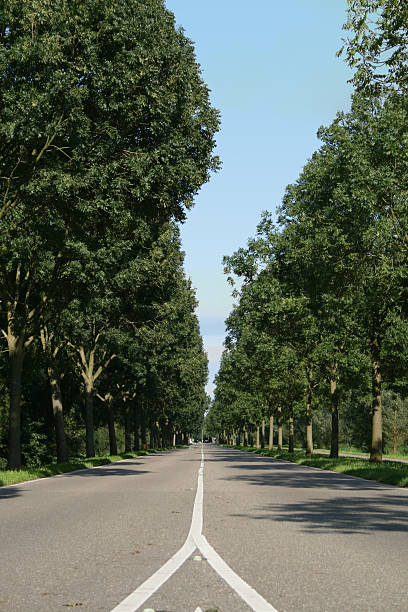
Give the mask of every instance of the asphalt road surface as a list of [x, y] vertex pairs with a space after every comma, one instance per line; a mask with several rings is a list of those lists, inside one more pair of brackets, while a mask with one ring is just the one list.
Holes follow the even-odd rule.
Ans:
[[205, 444], [203, 464], [201, 445], [10, 487], [0, 487], [0, 611], [49, 611], [76, 608], [83, 610], [181, 612], [216, 610], [223, 612], [265, 611], [294, 612], [305, 610], [312, 612], [403, 612], [408, 610], [408, 490]]

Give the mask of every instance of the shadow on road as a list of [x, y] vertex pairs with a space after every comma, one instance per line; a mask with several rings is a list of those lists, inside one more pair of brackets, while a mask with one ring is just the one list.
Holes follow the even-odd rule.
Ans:
[[346, 534], [352, 534], [374, 532], [408, 532], [408, 499], [397, 496], [387, 496], [379, 499], [366, 497], [337, 497], [329, 499], [316, 499], [293, 503], [274, 503], [258, 509], [259, 514], [250, 514], [246, 515], [238, 514], [233, 515], [251, 519], [270, 520], [281, 522], [290, 522], [299, 524], [304, 532], [324, 533], [339, 532]]
[[111, 464], [91, 468], [87, 468], [63, 474], [61, 474], [61, 477], [73, 477], [77, 476], [82, 477], [90, 477], [113, 476], [137, 476], [148, 473], [153, 473], [149, 470], [129, 469], [130, 466], [135, 466], [144, 465], [143, 463], [135, 461], [127, 461], [125, 468], [123, 464], [120, 466], [114, 464], [110, 465]]
[[229, 464], [229, 468], [242, 471], [242, 473], [231, 476], [224, 480], [240, 480], [249, 482], [254, 485], [267, 486], [281, 486], [295, 488], [320, 488], [347, 490], [370, 490], [377, 491], [382, 490], [395, 491], [395, 486], [353, 477], [349, 475], [326, 471], [280, 460], [253, 455], [249, 456], [245, 453], [227, 451], [222, 453], [215, 452], [213, 456], [206, 456], [206, 462], [219, 461]]
[[[375, 482], [336, 473], [327, 472], [277, 460], [228, 451], [215, 451], [206, 457], [206, 462], [223, 461], [227, 469], [237, 473], [222, 478], [226, 481], [245, 482], [253, 485], [271, 488], [271, 496], [275, 501], [281, 498], [278, 488], [305, 489], [304, 495], [300, 494], [301, 501], [291, 502], [274, 502], [258, 508], [252, 513], [230, 515], [251, 519], [298, 523], [304, 532], [329, 533], [334, 531], [349, 534], [376, 532], [408, 532], [408, 496], [406, 490]], [[321, 493], [321, 497], [310, 498], [310, 489], [315, 489], [316, 494]], [[334, 497], [333, 492], [343, 491], [344, 495], [338, 494]]]
[[0, 499], [6, 499], [16, 497], [18, 497], [22, 495], [23, 491], [17, 487], [9, 487], [6, 485], [2, 485], [4, 486], [0, 486]]
[[[150, 470], [130, 469], [128, 467], [120, 466], [113, 464], [109, 465], [99, 466], [95, 468], [85, 468], [70, 472], [54, 475], [59, 478], [86, 477], [119, 476], [137, 476], [149, 473], [154, 473]], [[18, 497], [31, 490], [27, 488], [24, 489], [13, 486], [2, 485], [4, 486], [0, 486], [0, 499], [5, 499], [14, 497]], [[125, 466], [134, 466], [145, 465], [140, 462], [135, 461], [129, 462]], [[27, 481], [27, 485], [31, 482], [35, 483], [42, 478], [35, 480]]]

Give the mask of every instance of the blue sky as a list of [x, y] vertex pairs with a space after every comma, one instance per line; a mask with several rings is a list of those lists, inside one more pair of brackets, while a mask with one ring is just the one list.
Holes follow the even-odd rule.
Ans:
[[204, 80], [211, 90], [212, 103], [221, 113], [221, 130], [217, 137], [217, 152], [222, 162], [222, 168], [202, 189], [182, 229], [183, 248], [186, 253], [185, 268], [196, 289], [199, 302], [198, 314], [202, 333], [210, 364], [209, 393], [213, 390], [212, 379], [218, 368], [225, 333], [224, 322], [232, 307], [231, 289], [223, 272], [222, 258], [245, 246], [249, 237], [254, 235], [263, 210], [274, 211], [281, 201], [286, 185], [295, 181], [306, 162], [319, 145], [316, 135], [318, 128], [331, 122], [338, 110], [347, 110], [350, 105], [351, 86], [347, 82], [351, 74], [343, 60], [335, 56], [344, 34], [341, 28], [346, 19], [347, 0], [255, 0], [251, 3], [246, 0], [166, 0], [166, 4], [195, 45], [197, 60], [201, 66]]

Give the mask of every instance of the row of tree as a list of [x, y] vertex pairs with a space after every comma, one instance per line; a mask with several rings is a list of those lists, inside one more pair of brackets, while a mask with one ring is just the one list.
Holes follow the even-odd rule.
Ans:
[[349, 63], [357, 67], [355, 82], [357, 87], [350, 112], [340, 113], [329, 127], [320, 129], [321, 147], [306, 164], [296, 183], [287, 187], [276, 226], [270, 213], [264, 213], [256, 238], [249, 241], [248, 247], [225, 259], [226, 272], [242, 279], [238, 303], [227, 320], [228, 337], [218, 377], [214, 404], [210, 414], [213, 429], [227, 433], [245, 432], [275, 415], [278, 425], [278, 446], [282, 447], [282, 422], [287, 417], [289, 450], [294, 446], [294, 420], [301, 415], [306, 431], [306, 453], [313, 454], [312, 412], [323, 407], [331, 412], [331, 456], [337, 456], [339, 444], [339, 407], [353, 403], [355, 413], [366, 405], [367, 394], [371, 395], [371, 424], [360, 418], [360, 427], [370, 431], [370, 461], [381, 462], [383, 449], [382, 402], [382, 385], [396, 396], [395, 411], [407, 393], [408, 355], [407, 345], [408, 233], [408, 148], [407, 42], [408, 13], [394, 0], [361, 0], [350, 2], [347, 29], [354, 31], [354, 38], [344, 41]]
[[[212, 152], [219, 124], [217, 111], [211, 107], [191, 43], [176, 26], [173, 15], [165, 8], [163, 0], [27, 0], [12, 0], [0, 6], [0, 325], [3, 341], [0, 362], [1, 388], [10, 390], [0, 398], [0, 426], [8, 413], [8, 435], [1, 430], [1, 450], [11, 468], [21, 467], [21, 426], [33, 441], [53, 413], [56, 457], [63, 462], [75, 444], [67, 438], [64, 426], [64, 411], [85, 426], [86, 456], [94, 456], [94, 398], [98, 395], [105, 409], [103, 418], [109, 423], [110, 453], [116, 454], [114, 418], [115, 410], [124, 426], [126, 450], [146, 443], [146, 427], [150, 427], [151, 443], [174, 443], [177, 431], [179, 436], [200, 427], [206, 403], [204, 388], [208, 368], [196, 317], [194, 292], [184, 275], [178, 223], [183, 221], [197, 191], [219, 164]], [[42, 409], [45, 381], [49, 387], [49, 412]], [[78, 427], [69, 426], [73, 438]], [[73, 390], [81, 383], [81, 395]]]

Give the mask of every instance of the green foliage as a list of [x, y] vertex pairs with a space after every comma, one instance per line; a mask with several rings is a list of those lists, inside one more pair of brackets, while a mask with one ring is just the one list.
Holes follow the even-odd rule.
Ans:
[[[330, 126], [319, 130], [322, 145], [305, 166], [296, 183], [287, 187], [276, 226], [269, 213], [264, 213], [255, 238], [223, 262], [232, 284], [236, 276], [242, 280], [241, 290], [235, 292], [239, 301], [227, 320], [228, 337], [216, 389], [212, 421], [228, 432], [259, 423], [261, 418], [279, 405], [285, 416], [296, 415], [295, 439], [299, 440], [297, 430], [307, 428], [308, 449], [312, 451], [311, 426], [313, 419], [315, 444], [331, 446], [335, 454], [339, 441], [365, 448], [371, 446], [373, 460], [381, 460], [381, 383], [396, 392], [400, 401], [405, 397], [408, 361], [406, 352], [407, 252], [406, 179], [408, 172], [405, 150], [408, 130], [407, 99], [401, 95], [384, 99], [366, 98], [355, 95], [350, 113], [340, 113]], [[306, 409], [304, 417], [298, 412], [302, 396]], [[404, 417], [397, 411], [401, 432], [405, 427]], [[385, 428], [385, 447], [389, 446], [389, 424]], [[340, 417], [340, 433], [337, 426]]]
[[[6, 412], [10, 412], [13, 429], [9, 444], [12, 467], [20, 465], [20, 437], [25, 463], [40, 464], [61, 450], [61, 418], [55, 444], [47, 379], [59, 384], [59, 415], [64, 404], [66, 448], [71, 455], [83, 452], [85, 431], [88, 455], [93, 453], [93, 418], [97, 429], [96, 449], [106, 451], [107, 404], [92, 405], [97, 392], [110, 397], [118, 425], [118, 441], [121, 446], [131, 412], [138, 416], [140, 428], [150, 427], [152, 436], [158, 422], [162, 431], [177, 428], [180, 434], [201, 427], [205, 402], [204, 386], [207, 375], [207, 363], [194, 310], [196, 305], [193, 290], [184, 277], [177, 223], [183, 221], [200, 187], [220, 164], [213, 154], [214, 136], [219, 127], [218, 112], [210, 106], [208, 89], [202, 80], [192, 44], [175, 25], [174, 18], [161, 0], [90, 0], [80, 1], [14, 0], [0, 7], [0, 299], [0, 329], [9, 354], [9, 373], [2, 357], [1, 384], [9, 377], [11, 389], [15, 389], [8, 407], [0, 395], [0, 453], [5, 454]], [[44, 404], [38, 400], [40, 387]]]
[[407, 69], [408, 51], [407, 39], [408, 27], [408, 6], [399, 0], [349, 0], [348, 19], [344, 27], [346, 31], [351, 32], [352, 36], [344, 41], [344, 45], [339, 54], [345, 52], [345, 58], [351, 68], [355, 70], [353, 81], [358, 88], [369, 93], [378, 93], [390, 91], [406, 91], [408, 83], [408, 73]]
[[12, 1], [2, 5], [0, 16], [0, 89], [3, 99], [1, 119], [1, 162], [5, 199], [2, 214], [30, 194], [32, 212], [49, 202], [50, 188], [54, 196], [52, 208], [68, 206], [71, 215], [73, 202], [82, 210], [90, 210], [100, 215], [135, 212], [139, 214], [183, 217], [199, 187], [209, 178], [209, 170], [217, 168], [217, 160], [212, 155], [214, 133], [218, 127], [217, 113], [209, 104], [208, 91], [201, 79], [191, 43], [174, 25], [174, 18], [161, 0], [112, 0], [58, 1], [51, 4], [47, 0]]

